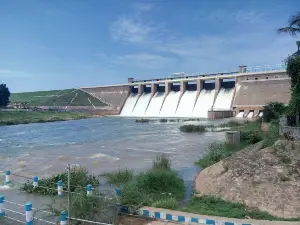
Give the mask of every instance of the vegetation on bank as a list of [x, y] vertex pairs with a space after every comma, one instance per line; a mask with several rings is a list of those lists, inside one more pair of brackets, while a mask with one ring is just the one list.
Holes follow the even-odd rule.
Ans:
[[[44, 195], [57, 195], [57, 185], [58, 181], [62, 181], [65, 187], [68, 183], [68, 171], [66, 170], [65, 172], [58, 174], [53, 175], [49, 177], [45, 178], [39, 180], [39, 187], [35, 188], [33, 187], [32, 182], [33, 181], [27, 181], [21, 188], [21, 190], [30, 193]], [[90, 174], [86, 168], [73, 166], [75, 167], [70, 167], [70, 191], [72, 192], [83, 191], [83, 189], [86, 194], [86, 190], [85, 187], [89, 184], [90, 184], [94, 187], [95, 187], [99, 186], [100, 182], [97, 176]]]
[[171, 162], [169, 158], [165, 155], [161, 155], [154, 161], [151, 169], [145, 172], [133, 175], [132, 171], [128, 170], [119, 171], [106, 173], [101, 176], [105, 176], [108, 182], [112, 185], [116, 187], [121, 187], [122, 191], [120, 199], [121, 203], [126, 205], [141, 206], [149, 206], [172, 209], [176, 209], [178, 206], [180, 201], [184, 199], [185, 193], [185, 188], [183, 180], [180, 177], [177, 172], [171, 169]]
[[220, 161], [225, 158], [226, 158], [239, 151], [250, 145], [263, 141], [263, 147], [272, 146], [279, 136], [279, 131], [278, 122], [274, 121], [270, 123], [269, 129], [266, 133], [261, 130], [261, 121], [259, 120], [254, 122], [245, 124], [243, 127], [239, 127], [238, 129], [240, 132], [240, 144], [236, 145], [225, 143], [213, 143], [209, 145], [206, 152], [196, 163], [198, 165], [203, 169], [208, 167]]
[[247, 207], [244, 203], [235, 203], [224, 200], [218, 197], [212, 196], [203, 196], [199, 197], [193, 197], [184, 208], [180, 210], [191, 213], [195, 213], [205, 215], [218, 216], [232, 218], [243, 219], [248, 218], [261, 220], [265, 220], [292, 221], [299, 221], [300, 218], [288, 219], [277, 217], [271, 215], [267, 212]]
[[0, 126], [3, 125], [15, 125], [19, 124], [38, 123], [53, 122], [57, 121], [76, 120], [88, 118], [90, 117], [90, 115], [86, 113], [73, 112], [69, 112], [47, 111], [40, 111], [42, 112], [36, 111], [0, 111]]

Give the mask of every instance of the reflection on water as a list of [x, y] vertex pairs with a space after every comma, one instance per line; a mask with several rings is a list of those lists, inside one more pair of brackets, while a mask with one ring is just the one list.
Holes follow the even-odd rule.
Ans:
[[26, 175], [36, 175], [41, 176], [64, 170], [67, 164], [74, 164], [86, 166], [89, 170], [95, 173], [99, 173], [116, 169], [128, 167], [138, 171], [144, 170], [150, 167], [153, 160], [157, 154], [164, 153], [168, 154], [172, 159], [172, 166], [176, 169], [180, 169], [192, 166], [194, 161], [202, 155], [207, 145], [212, 142], [224, 139], [224, 133], [185, 134], [179, 131], [180, 123], [148, 123], [142, 124], [129, 120], [117, 118], [96, 118], [86, 120], [36, 124], [32, 124], [12, 126], [5, 126], [0, 128], [0, 161], [1, 169], [11, 169], [12, 171]]

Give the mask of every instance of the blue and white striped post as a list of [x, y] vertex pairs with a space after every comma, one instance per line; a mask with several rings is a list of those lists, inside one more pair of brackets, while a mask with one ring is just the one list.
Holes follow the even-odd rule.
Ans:
[[32, 204], [33, 203], [29, 202], [28, 203], [27, 202], [25, 206], [26, 212], [25, 214], [26, 218], [26, 225], [32, 225], [33, 223], [33, 215], [32, 208]]
[[66, 211], [62, 211], [64, 212], [61, 212], [60, 217], [60, 225], [67, 225], [67, 215], [68, 215]]
[[33, 187], [36, 188], [38, 187], [38, 178], [39, 177], [35, 176], [33, 178]]
[[87, 196], [91, 195], [92, 193], [92, 186], [93, 185], [89, 184], [87, 186]]
[[11, 183], [11, 178], [10, 177], [11, 173], [10, 170], [8, 170], [6, 171], [5, 180], [5, 184], [8, 185]]
[[58, 190], [58, 196], [62, 196], [63, 189], [63, 185], [62, 180], [59, 180], [58, 183], [57, 192]]
[[1, 196], [0, 194], [0, 218], [3, 218], [5, 216], [4, 207], [4, 196]]

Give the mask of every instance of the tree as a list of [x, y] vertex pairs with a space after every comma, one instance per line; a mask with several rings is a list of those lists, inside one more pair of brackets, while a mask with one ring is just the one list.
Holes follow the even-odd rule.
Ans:
[[290, 76], [291, 80], [291, 98], [289, 103], [288, 114], [293, 115], [295, 115], [298, 111], [299, 113], [300, 101], [300, 55], [296, 54], [293, 55], [287, 58], [286, 62], [287, 66], [287, 74]]
[[[288, 22], [288, 26], [283, 28], [278, 29], [278, 33], [288, 33], [293, 36], [296, 36], [298, 32], [299, 34], [300, 32], [300, 12], [297, 12], [295, 15], [291, 16], [291, 17]], [[299, 48], [298, 49], [299, 51]]]
[[264, 106], [263, 114], [263, 118], [265, 122], [270, 122], [271, 120], [275, 120], [279, 119], [280, 116], [285, 112], [286, 108], [284, 104], [283, 103], [275, 102], [270, 102]]
[[5, 85], [7, 84], [0, 84], [0, 107], [4, 107], [8, 105], [7, 104], [9, 103], [10, 92], [7, 86]]

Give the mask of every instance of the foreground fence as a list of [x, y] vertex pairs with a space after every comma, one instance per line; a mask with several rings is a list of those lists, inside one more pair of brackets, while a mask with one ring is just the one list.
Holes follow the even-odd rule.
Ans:
[[[123, 206], [118, 204], [109, 206], [113, 208], [115, 214], [112, 214], [110, 223], [105, 223], [103, 217], [98, 220], [90, 220], [83, 218], [78, 218], [70, 216], [70, 194], [78, 194], [70, 191], [70, 184], [67, 184], [67, 190], [64, 189], [64, 184], [60, 179], [56, 184], [56, 198], [61, 199], [64, 197], [68, 197], [68, 204], [64, 205], [64, 209], [59, 212], [55, 212], [43, 208], [37, 204], [36, 206], [31, 201], [17, 202], [0, 193], [0, 225], [15, 225], [19, 224], [34, 225], [44, 225], [48, 224], [59, 225], [65, 225], [70, 224], [79, 225], [90, 225], [94, 224], [109, 225], [115, 224], [142, 225], [151, 225], [152, 221], [157, 220], [158, 224], [164, 225], [169, 224], [191, 224], [195, 223], [199, 224], [222, 225], [237, 225], [237, 223], [218, 221], [214, 219], [210, 219], [204, 216], [162, 209], [147, 207], [133, 209], [127, 206]], [[16, 179], [10, 179], [12, 178], [23, 177], [21, 178], [29, 179], [33, 188], [43, 188], [53, 190], [53, 187], [40, 186], [38, 176], [33, 176], [32, 178], [15, 174], [8, 170], [9, 171], [0, 171], [0, 173], [5, 174], [3, 182], [7, 186], [11, 186], [17, 183], [25, 184], [24, 182], [20, 182]], [[93, 196], [93, 193], [96, 189], [89, 184], [85, 187], [79, 187], [85, 191], [84, 195], [89, 198], [89, 196]], [[121, 189], [115, 189], [115, 197], [117, 200], [121, 193]], [[252, 225], [249, 223], [239, 223], [239, 225]]]

